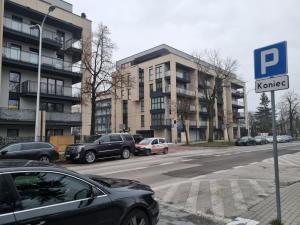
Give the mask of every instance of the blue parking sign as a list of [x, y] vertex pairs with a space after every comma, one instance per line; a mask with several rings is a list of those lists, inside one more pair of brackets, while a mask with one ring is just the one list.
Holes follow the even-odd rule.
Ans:
[[287, 69], [287, 42], [285, 41], [283, 42], [277, 43], [275, 44], [254, 50], [254, 54], [255, 74], [255, 79], [259, 79], [264, 78], [271, 77], [279, 75], [283, 75], [287, 74], [288, 70]]

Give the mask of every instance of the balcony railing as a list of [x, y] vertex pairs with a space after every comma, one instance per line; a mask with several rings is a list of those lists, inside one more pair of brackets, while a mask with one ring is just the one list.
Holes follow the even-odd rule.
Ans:
[[[24, 23], [12, 20], [12, 19], [5, 17], [4, 20], [4, 27], [26, 34], [30, 35], [34, 37], [39, 37], [39, 33], [37, 29], [30, 29], [31, 25]], [[43, 29], [43, 38], [48, 39], [49, 39], [58, 43], [61, 43], [61, 41], [58, 35], [54, 32], [50, 31], [46, 29]]]
[[196, 111], [196, 106], [194, 105], [190, 105], [189, 109], [191, 109], [189, 110], [193, 112]]
[[[5, 108], [0, 108], [0, 121], [2, 120], [15, 121], [27, 121], [34, 122], [35, 120], [35, 110], [27, 109], [20, 109], [20, 110]], [[81, 113], [77, 113], [57, 112], [46, 112], [46, 121], [61, 122], [77, 122], [75, 123], [81, 122]]]
[[[59, 96], [68, 97], [79, 98], [81, 94], [80, 90], [79, 88], [71, 87], [64, 86], [58, 85], [49, 84], [41, 82], [40, 89], [40, 93], [42, 94]], [[36, 81], [26, 81], [22, 83], [22, 88], [21, 92], [24, 93], [36, 93], [38, 84]]]
[[[6, 47], [4, 47], [3, 50], [3, 56], [6, 58], [18, 61], [34, 64], [38, 64], [38, 54], [34, 52], [30, 52], [24, 51], [18, 49]], [[78, 73], [82, 72], [81, 71], [80, 67], [78, 64], [74, 64], [71, 62], [65, 61], [61, 59], [49, 57], [47, 56], [42, 56], [42, 65], [45, 66], [49, 66], [59, 70], [63, 70]]]
[[202, 107], [200, 110], [201, 113], [207, 113], [207, 108], [206, 107]]
[[155, 127], [166, 126], [171, 126], [172, 124], [172, 120], [170, 119], [167, 119], [163, 120], [152, 120], [151, 122], [151, 126]]
[[243, 96], [244, 94], [244, 92], [242, 91], [240, 91], [236, 89], [231, 89], [232, 94], [239, 95], [239, 96]]
[[239, 102], [239, 101], [234, 100], [233, 99], [232, 104], [238, 106], [242, 106], [243, 108], [244, 104], [243, 102]]
[[79, 49], [83, 48], [81, 46], [81, 40], [77, 40], [72, 38], [70, 39], [65, 42], [64, 49], [75, 48], [75, 49]]
[[189, 126], [197, 127], [197, 121], [191, 120], [189, 122]]
[[177, 86], [176, 91], [178, 94], [182, 94], [190, 96], [196, 96], [196, 95], [195, 91], [191, 91], [186, 89], [180, 88], [179, 89]]
[[199, 123], [200, 127], [207, 127], [207, 122], [205, 121], [200, 121], [200, 125]]

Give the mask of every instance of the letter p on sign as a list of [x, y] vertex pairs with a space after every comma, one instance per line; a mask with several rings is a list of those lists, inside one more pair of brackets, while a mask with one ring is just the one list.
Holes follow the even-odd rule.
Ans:
[[255, 72], [255, 79], [258, 79], [270, 77], [278, 75], [282, 75], [287, 74], [287, 43], [285, 42], [281, 42], [276, 44], [275, 44], [255, 50], [254, 52]]

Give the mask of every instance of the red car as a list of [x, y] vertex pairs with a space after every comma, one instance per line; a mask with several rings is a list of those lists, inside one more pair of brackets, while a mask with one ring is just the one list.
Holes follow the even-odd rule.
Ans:
[[160, 153], [167, 154], [168, 152], [168, 145], [165, 140], [164, 138], [148, 138], [144, 139], [137, 144], [135, 146], [134, 154], [137, 155], [143, 154], [144, 155], [150, 155], [154, 153]]

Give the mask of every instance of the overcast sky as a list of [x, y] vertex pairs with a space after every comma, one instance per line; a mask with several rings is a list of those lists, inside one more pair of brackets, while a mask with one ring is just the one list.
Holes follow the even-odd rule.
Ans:
[[[73, 9], [76, 14], [83, 12], [93, 21], [93, 29], [101, 21], [110, 28], [113, 40], [117, 47], [113, 59], [118, 60], [139, 52], [164, 43], [187, 53], [209, 49], [218, 49], [223, 56], [230, 57], [238, 60], [239, 65], [237, 73], [240, 78], [246, 82], [247, 86], [249, 110], [255, 110], [259, 101], [259, 94], [255, 94], [254, 87], [253, 50], [270, 44], [286, 40], [288, 44], [288, 63], [290, 79], [290, 90], [294, 89], [300, 95], [300, 12], [300, 1], [294, 0], [223, 0], [106, 0], [66, 0], [73, 4]], [[283, 91], [277, 91], [275, 100], [279, 101]]]

